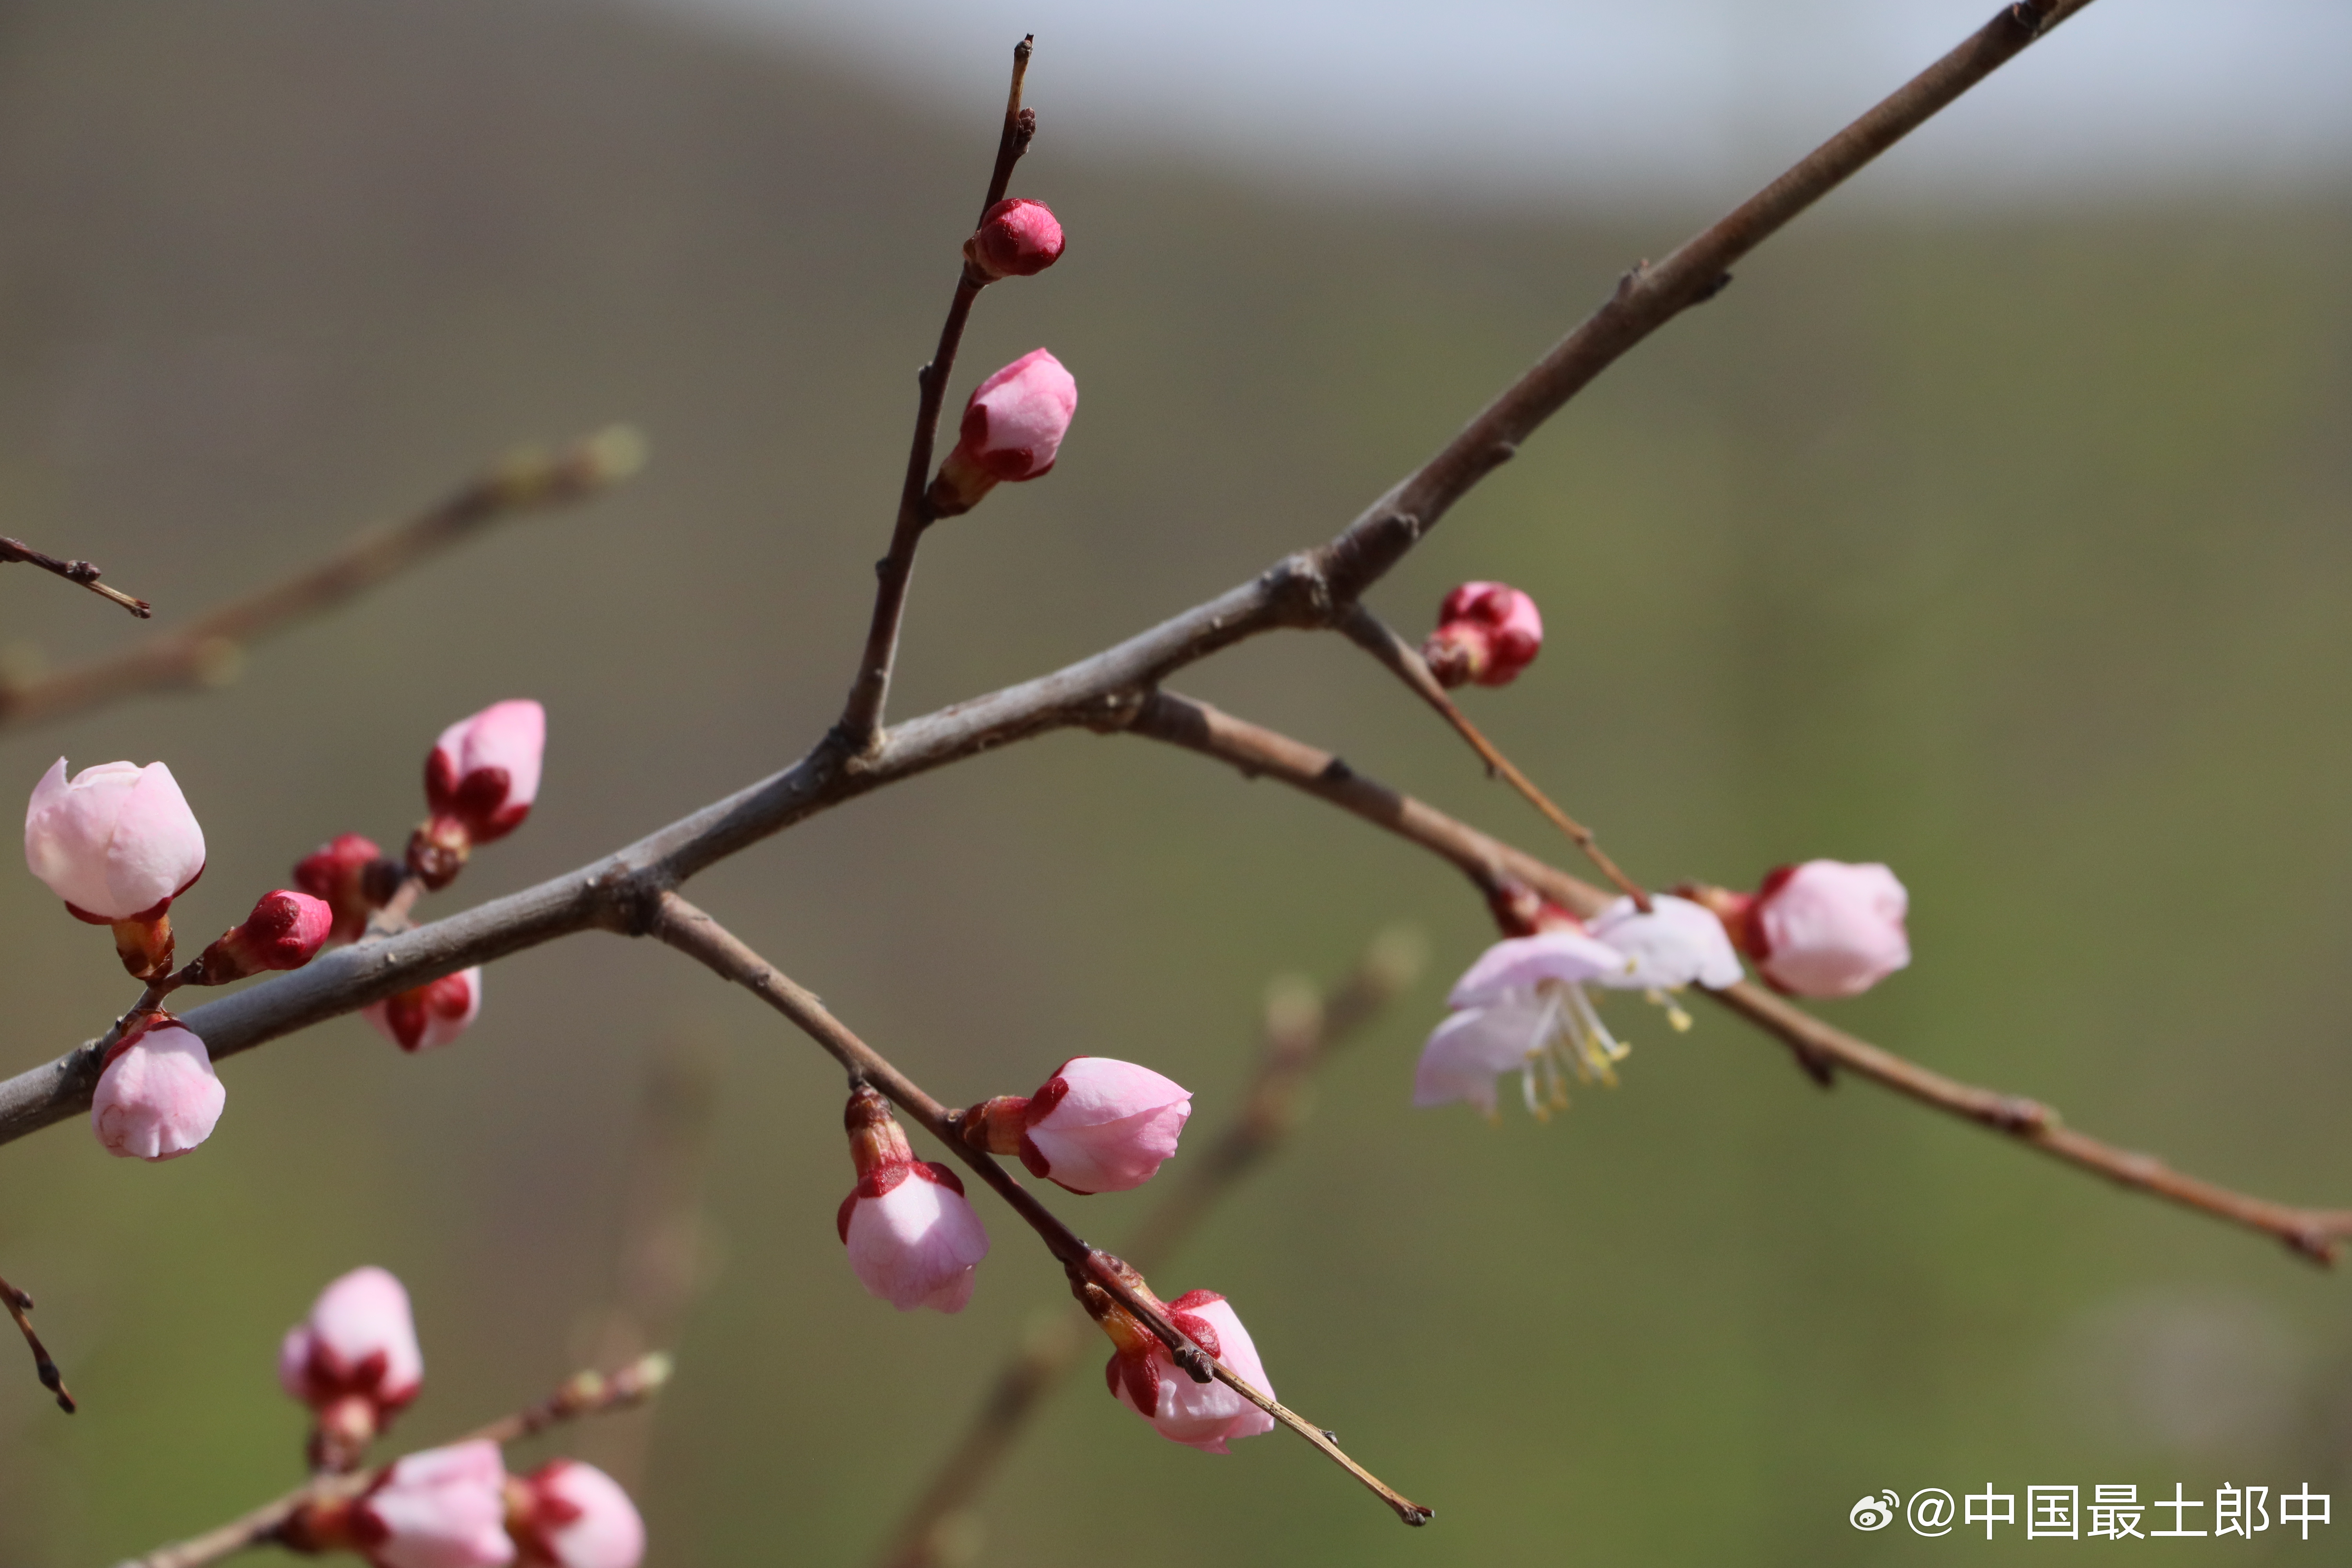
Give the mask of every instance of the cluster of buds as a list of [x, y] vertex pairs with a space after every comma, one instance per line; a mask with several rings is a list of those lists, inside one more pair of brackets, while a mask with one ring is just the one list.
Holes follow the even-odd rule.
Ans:
[[1766, 983], [1785, 994], [1817, 998], [1841, 998], [1860, 994], [1910, 963], [1906, 929], [1907, 889], [1886, 866], [1820, 859], [1773, 868], [1752, 895], [1707, 886], [1689, 889], [1691, 895], [1715, 910]]
[[[1076, 1284], [1076, 1295], [1115, 1346], [1105, 1370], [1110, 1394], [1169, 1439], [1214, 1454], [1228, 1453], [1228, 1441], [1272, 1431], [1274, 1419], [1257, 1405], [1213, 1377], [1203, 1382], [1178, 1364], [1164, 1342], [1101, 1285], [1082, 1280]], [[1226, 1300], [1216, 1292], [1196, 1289], [1162, 1303], [1140, 1274], [1122, 1261], [1099, 1255], [1138, 1299], [1155, 1309], [1203, 1352], [1270, 1399], [1275, 1394], [1248, 1332]]]
[[1173, 1152], [1191, 1110], [1191, 1092], [1150, 1068], [1110, 1058], [1082, 1057], [1066, 1061], [1031, 1097], [1000, 1096], [974, 1105], [961, 1119], [961, 1134], [969, 1146], [1002, 1155], [1017, 1155], [1031, 1173], [1080, 1194], [1129, 1190], [1143, 1184]]
[[[480, 1439], [409, 1455], [383, 1469], [356, 1496], [308, 1502], [281, 1528], [282, 1543], [301, 1552], [349, 1551], [382, 1568], [492, 1568], [517, 1563], [544, 1568], [636, 1568], [645, 1550], [643, 1521], [625, 1490], [601, 1471], [577, 1460], [557, 1459], [526, 1477], [509, 1476], [497, 1443]], [[423, 1364], [405, 1290], [389, 1272], [368, 1266], [333, 1281], [285, 1339], [278, 1362], [281, 1384], [315, 1414], [309, 1455], [314, 1469], [344, 1473], [358, 1468], [369, 1446], [421, 1390]]]

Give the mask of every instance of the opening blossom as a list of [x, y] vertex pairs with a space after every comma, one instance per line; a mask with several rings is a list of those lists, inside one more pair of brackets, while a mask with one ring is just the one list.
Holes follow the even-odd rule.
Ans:
[[214, 1071], [205, 1045], [194, 1032], [178, 1024], [158, 1024], [114, 1047], [92, 1095], [91, 1123], [94, 1134], [109, 1153], [156, 1162], [175, 1158], [200, 1145], [213, 1131], [225, 1106], [226, 1089]]
[[982, 281], [995, 281], [1010, 276], [1034, 276], [1058, 261], [1066, 246], [1062, 226], [1044, 203], [1025, 198], [1007, 198], [992, 206], [964, 247], [965, 260]]
[[355, 942], [364, 932], [370, 916], [385, 900], [371, 896], [371, 868], [383, 859], [382, 850], [373, 841], [357, 834], [346, 833], [325, 844], [296, 865], [293, 877], [299, 889], [329, 904], [333, 915], [331, 941]]
[[962, 417], [959, 439], [926, 494], [934, 516], [945, 518], [967, 512], [998, 482], [1019, 482], [1041, 477], [1052, 468], [1075, 411], [1077, 396], [1075, 380], [1052, 353], [1040, 347], [982, 380], [971, 396]]
[[1753, 896], [1706, 889], [1700, 894], [1717, 910], [1767, 983], [1785, 994], [1825, 999], [1858, 995], [1911, 962], [1906, 929], [1907, 890], [1887, 866], [1819, 859], [1772, 869]]
[[533, 805], [541, 781], [546, 719], [541, 704], [526, 699], [499, 701], [446, 729], [426, 760], [425, 781], [430, 816], [410, 839], [407, 862], [430, 889], [444, 888], [464, 868], [472, 847], [503, 837], [523, 823]]
[[[1228, 1453], [1228, 1440], [1261, 1435], [1273, 1430], [1274, 1418], [1219, 1381], [1196, 1382], [1174, 1363], [1163, 1342], [1098, 1288], [1090, 1286], [1087, 1304], [1117, 1347], [1105, 1367], [1111, 1395], [1150, 1422], [1163, 1437], [1215, 1454]], [[1203, 1350], [1270, 1398], [1276, 1395], [1246, 1330], [1222, 1294], [1194, 1289], [1164, 1305], [1167, 1317]], [[1149, 1298], [1150, 1290], [1130, 1269], [1129, 1282]]]
[[304, 1321], [289, 1331], [281, 1342], [278, 1378], [287, 1393], [313, 1410], [318, 1418], [312, 1453], [314, 1465], [356, 1458], [420, 1392], [423, 1363], [406, 1291], [395, 1277], [381, 1268], [367, 1265], [333, 1280], [320, 1294]]
[[334, 1504], [312, 1510], [289, 1531], [295, 1545], [355, 1548], [378, 1568], [500, 1568], [515, 1560], [516, 1545], [506, 1531], [506, 1475], [499, 1445], [485, 1438], [407, 1455], [392, 1465], [378, 1484], [355, 1503], [339, 1510]]
[[258, 899], [247, 921], [207, 946], [201, 957], [204, 984], [222, 984], [267, 971], [289, 971], [304, 967], [326, 942], [334, 923], [334, 912], [324, 900], [299, 892], [279, 889]]
[[119, 955], [133, 977], [149, 980], [168, 971], [173, 958], [168, 908], [205, 870], [205, 848], [203, 833], [168, 767], [159, 762], [142, 768], [125, 761], [90, 767], [68, 780], [66, 760], [60, 757], [37, 784], [27, 805], [25, 849], [28, 867], [79, 921], [113, 927]]
[[529, 1476], [507, 1481], [507, 1529], [519, 1548], [518, 1563], [556, 1568], [637, 1568], [645, 1551], [645, 1531], [639, 1512], [622, 1487], [599, 1468], [580, 1461], [559, 1458]]
[[947, 1313], [959, 1312], [971, 1300], [977, 1265], [988, 1253], [989, 1239], [955, 1173], [940, 1163], [915, 1161], [909, 1143], [879, 1093], [862, 1084], [851, 1094], [844, 1118], [858, 1182], [838, 1209], [836, 1224], [853, 1269], [869, 1293], [903, 1311], [924, 1306]]
[[1030, 1172], [1080, 1194], [1132, 1189], [1144, 1184], [1174, 1152], [1191, 1110], [1191, 1092], [1150, 1068], [1110, 1058], [1081, 1057], [1066, 1061], [1033, 1097], [1001, 1096], [973, 1107], [965, 1117], [966, 1142], [999, 1154], [1017, 1154]]
[[398, 994], [361, 1009], [362, 1016], [372, 1026], [408, 1053], [444, 1047], [459, 1038], [479, 1014], [482, 998], [482, 970], [476, 966]]
[[1495, 688], [1509, 684], [1539, 654], [1543, 638], [1542, 618], [1533, 597], [1501, 583], [1470, 582], [1454, 588], [1442, 603], [1437, 627], [1425, 641], [1421, 652], [1440, 685], [1452, 689], [1470, 682]]

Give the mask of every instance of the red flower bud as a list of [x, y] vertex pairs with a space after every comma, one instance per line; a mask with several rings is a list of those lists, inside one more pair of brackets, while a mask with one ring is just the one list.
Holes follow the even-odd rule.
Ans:
[[1525, 593], [1499, 583], [1474, 582], [1459, 585], [1443, 601], [1437, 627], [1423, 645], [1423, 656], [1442, 686], [1451, 688], [1471, 683], [1497, 687], [1510, 683], [1539, 654], [1543, 635], [1541, 618], [1534, 599]]
[[327, 902], [304, 893], [280, 889], [265, 894], [254, 907], [247, 921], [225, 933], [201, 954], [204, 984], [223, 984], [268, 970], [294, 970], [306, 965], [326, 942], [336, 920]]
[[1051, 470], [1074, 415], [1077, 395], [1074, 378], [1054, 355], [1041, 348], [1021, 357], [982, 382], [972, 394], [962, 416], [958, 445], [950, 453], [926, 495], [935, 516], [944, 518], [966, 512], [998, 482], [1017, 482], [1039, 478]]
[[1032, 276], [1053, 265], [1062, 255], [1065, 245], [1063, 228], [1045, 204], [1025, 198], [1011, 198], [998, 202], [984, 216], [977, 231], [965, 242], [964, 256], [971, 268], [985, 280], [993, 281], [1010, 276]]
[[299, 862], [294, 869], [294, 881], [302, 890], [328, 903], [334, 915], [331, 941], [355, 942], [363, 932], [370, 915], [383, 900], [370, 895], [370, 868], [383, 858], [376, 843], [358, 834], [347, 833], [334, 838]]

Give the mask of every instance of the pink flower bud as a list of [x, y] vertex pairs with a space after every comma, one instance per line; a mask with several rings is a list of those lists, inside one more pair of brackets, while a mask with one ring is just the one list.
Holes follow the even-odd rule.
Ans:
[[1860, 994], [1911, 961], [1906, 931], [1907, 891], [1886, 866], [1821, 859], [1772, 870], [1754, 896], [1722, 895], [1728, 910], [1726, 919], [1767, 983], [1786, 994], [1831, 999]]
[[476, 966], [418, 986], [362, 1008], [362, 1015], [373, 1028], [410, 1053], [444, 1047], [457, 1039], [478, 1016], [482, 998], [482, 970]]
[[924, 1306], [947, 1313], [959, 1312], [971, 1299], [977, 1265], [987, 1254], [990, 1241], [956, 1174], [943, 1164], [915, 1161], [908, 1142], [877, 1091], [862, 1085], [851, 1095], [845, 1119], [858, 1181], [839, 1209], [835, 1222], [854, 1271], [869, 1293], [903, 1311]]
[[194, 1032], [175, 1023], [152, 1026], [115, 1048], [102, 1072], [92, 1099], [91, 1125], [100, 1143], [114, 1155], [156, 1162], [175, 1158], [202, 1143], [212, 1133], [225, 1105], [226, 1089], [215, 1073], [205, 1046]]
[[[1113, 1338], [1122, 1343], [1105, 1366], [1111, 1394], [1149, 1421], [1165, 1437], [1215, 1454], [1227, 1453], [1227, 1440], [1265, 1434], [1274, 1428], [1274, 1418], [1220, 1382], [1197, 1383], [1179, 1368], [1157, 1338], [1113, 1330]], [[1205, 1351], [1271, 1399], [1275, 1394], [1246, 1330], [1223, 1297], [1214, 1292], [1195, 1289], [1167, 1303], [1170, 1319]], [[1139, 1331], [1141, 1327], [1122, 1312], [1118, 1316]]]
[[391, 1466], [381, 1481], [352, 1510], [348, 1532], [375, 1568], [500, 1568], [515, 1560], [515, 1544], [506, 1530], [505, 1470], [497, 1443], [477, 1440], [408, 1455]]
[[1051, 469], [1075, 411], [1077, 395], [1074, 378], [1049, 352], [1040, 347], [984, 379], [971, 396], [962, 418], [959, 440], [927, 494], [934, 515], [948, 518], [968, 510], [995, 484], [1039, 478]]
[[1443, 601], [1437, 627], [1423, 646], [1423, 658], [1441, 684], [1451, 689], [1469, 682], [1497, 687], [1510, 683], [1539, 653], [1543, 637], [1541, 618], [1534, 599], [1525, 593], [1499, 583], [1474, 582], [1459, 585]]
[[1032, 276], [1044, 270], [1060, 258], [1066, 243], [1062, 227], [1045, 204], [1026, 198], [1010, 198], [991, 207], [963, 248], [966, 260], [981, 278], [990, 282], [1010, 276]]
[[575, 1459], [559, 1458], [509, 1486], [509, 1531], [520, 1547], [519, 1563], [548, 1568], [637, 1568], [645, 1551], [645, 1531], [640, 1514], [625, 1491], [601, 1469]]
[[1110, 1058], [1082, 1057], [1067, 1060], [1032, 1097], [1000, 1097], [972, 1108], [963, 1121], [967, 1142], [999, 1153], [1017, 1153], [1030, 1172], [1079, 1194], [1129, 1190], [1148, 1181], [1173, 1152], [1191, 1110], [1189, 1091], [1150, 1068]]
[[278, 1369], [280, 1383], [289, 1394], [321, 1414], [343, 1400], [360, 1400], [369, 1406], [376, 1431], [415, 1398], [421, 1387], [423, 1364], [407, 1294], [396, 1277], [380, 1268], [367, 1265], [333, 1280], [320, 1295], [305, 1321], [289, 1331], [282, 1341]]
[[328, 903], [306, 894], [281, 889], [263, 895], [246, 921], [226, 932], [202, 953], [203, 984], [223, 984], [265, 971], [285, 971], [301, 968], [312, 959], [329, 937], [335, 917]]
[[346, 833], [324, 845], [297, 864], [293, 877], [299, 888], [329, 904], [334, 916], [331, 940], [344, 942], [356, 942], [365, 930], [369, 917], [383, 900], [371, 896], [371, 868], [384, 858], [376, 843], [360, 835]]
[[87, 768], [68, 783], [62, 756], [40, 780], [30, 799], [25, 826], [27, 866], [79, 919], [94, 924], [155, 919], [200, 876], [206, 859], [203, 833], [166, 764], [158, 762], [142, 768], [125, 761]]
[[514, 700], [497, 703], [446, 729], [427, 759], [425, 782], [431, 818], [412, 836], [407, 862], [432, 889], [446, 886], [464, 866], [472, 847], [501, 838], [523, 823], [534, 801], [541, 780], [545, 732], [545, 711], [536, 700]]

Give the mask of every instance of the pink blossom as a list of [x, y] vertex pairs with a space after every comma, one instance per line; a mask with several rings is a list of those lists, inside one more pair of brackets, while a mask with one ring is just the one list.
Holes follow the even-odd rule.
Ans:
[[1060, 258], [1066, 245], [1062, 227], [1045, 204], [1026, 198], [1010, 198], [992, 205], [963, 248], [966, 259], [983, 280], [993, 281], [1010, 276], [1032, 276], [1044, 270]]
[[479, 1015], [482, 1000], [482, 970], [478, 965], [410, 989], [361, 1009], [362, 1017], [387, 1038], [410, 1053], [444, 1047], [457, 1039]]
[[[1165, 1437], [1215, 1454], [1227, 1453], [1227, 1441], [1271, 1432], [1274, 1418], [1220, 1382], [1197, 1383], [1177, 1366], [1160, 1341], [1130, 1332], [1121, 1337], [1131, 1343], [1114, 1352], [1105, 1369], [1112, 1395], [1149, 1421]], [[1270, 1399], [1276, 1395], [1246, 1330], [1225, 1299], [1213, 1291], [1194, 1290], [1168, 1302], [1169, 1318], [1207, 1352]]]
[[322, 1414], [343, 1400], [359, 1400], [370, 1406], [372, 1430], [380, 1430], [387, 1418], [414, 1401], [421, 1387], [423, 1363], [406, 1291], [395, 1276], [380, 1268], [367, 1265], [338, 1278], [322, 1291], [304, 1321], [289, 1330], [282, 1342], [278, 1367], [279, 1381], [289, 1394]]
[[851, 1096], [845, 1119], [858, 1181], [837, 1212], [836, 1224], [854, 1271], [869, 1293], [904, 1311], [925, 1306], [950, 1314], [962, 1310], [974, 1288], [977, 1264], [987, 1255], [990, 1241], [956, 1174], [944, 1165], [913, 1160], [911, 1147], [877, 1092], [862, 1084]]
[[543, 707], [532, 700], [500, 700], [445, 730], [427, 760], [425, 786], [433, 816], [462, 822], [471, 844], [489, 843], [513, 831], [527, 817], [540, 786], [546, 725]]
[[205, 1046], [194, 1033], [179, 1024], [156, 1025], [115, 1048], [102, 1072], [92, 1098], [91, 1124], [97, 1139], [111, 1154], [156, 1162], [175, 1158], [202, 1143], [214, 1131], [225, 1104], [226, 1089], [215, 1073]]
[[349, 1533], [375, 1568], [499, 1568], [515, 1560], [515, 1544], [506, 1530], [505, 1470], [497, 1443], [476, 1440], [408, 1455], [391, 1466], [383, 1479], [353, 1509]]
[[520, 1546], [520, 1563], [553, 1568], [637, 1568], [645, 1550], [645, 1531], [639, 1512], [623, 1488], [595, 1466], [561, 1458], [509, 1487], [509, 1530]]
[[1612, 984], [1625, 975], [1628, 961], [1624, 953], [1565, 921], [1555, 928], [1496, 942], [1473, 963], [1448, 995], [1451, 1011], [1428, 1038], [1415, 1070], [1414, 1104], [1423, 1108], [1465, 1100], [1491, 1119], [1496, 1115], [1496, 1077], [1517, 1070], [1528, 1112], [1541, 1120], [1567, 1103], [1566, 1075], [1613, 1082], [1613, 1066], [1628, 1050], [1604, 1026], [1583, 986], [1590, 983]]
[[1450, 688], [1471, 682], [1496, 688], [1510, 683], [1539, 653], [1543, 638], [1542, 620], [1535, 600], [1528, 594], [1501, 583], [1472, 582], [1458, 586], [1447, 595], [1440, 609], [1438, 625], [1423, 647], [1423, 658], [1441, 684]]
[[222, 984], [265, 971], [289, 971], [305, 966], [327, 941], [334, 922], [334, 912], [325, 901], [303, 893], [282, 889], [265, 894], [256, 904], [247, 921], [215, 942], [202, 955], [203, 984]]
[[346, 832], [298, 862], [293, 876], [299, 888], [329, 904], [334, 916], [331, 940], [345, 942], [356, 942], [363, 932], [371, 914], [381, 902], [368, 894], [369, 869], [383, 858], [376, 843], [360, 835]]
[[1802, 996], [1833, 998], [1859, 994], [1911, 962], [1906, 931], [1907, 890], [1886, 866], [1819, 859], [1772, 870], [1735, 921], [1761, 975], [1778, 990]]
[[39, 781], [30, 799], [25, 826], [27, 867], [80, 919], [98, 925], [158, 917], [201, 874], [206, 861], [204, 835], [168, 767], [160, 762], [142, 768], [125, 761], [89, 767], [68, 781], [66, 759], [60, 757]]
[[1129, 1190], [1145, 1183], [1176, 1150], [1179, 1137], [1191, 1111], [1191, 1092], [1153, 1070], [1113, 1058], [1081, 1057], [1067, 1060], [1032, 1097], [999, 1097], [973, 1108], [965, 1118], [966, 1141], [1000, 1153], [1017, 1153], [1030, 1172], [1079, 1194]]
[[968, 510], [996, 483], [1023, 481], [1041, 477], [1051, 469], [1075, 411], [1077, 395], [1074, 378], [1049, 352], [1040, 347], [982, 381], [968, 401], [958, 441], [927, 495], [935, 516], [948, 517]]
[[1743, 973], [1727, 931], [1716, 913], [1700, 903], [1672, 895], [1651, 894], [1652, 911], [1643, 914], [1630, 897], [1617, 899], [1592, 918], [1588, 927], [1595, 938], [1624, 953], [1627, 962], [1615, 975], [1595, 977], [1600, 984], [1621, 989], [1672, 991], [1695, 984], [1714, 990], [1738, 983]]

